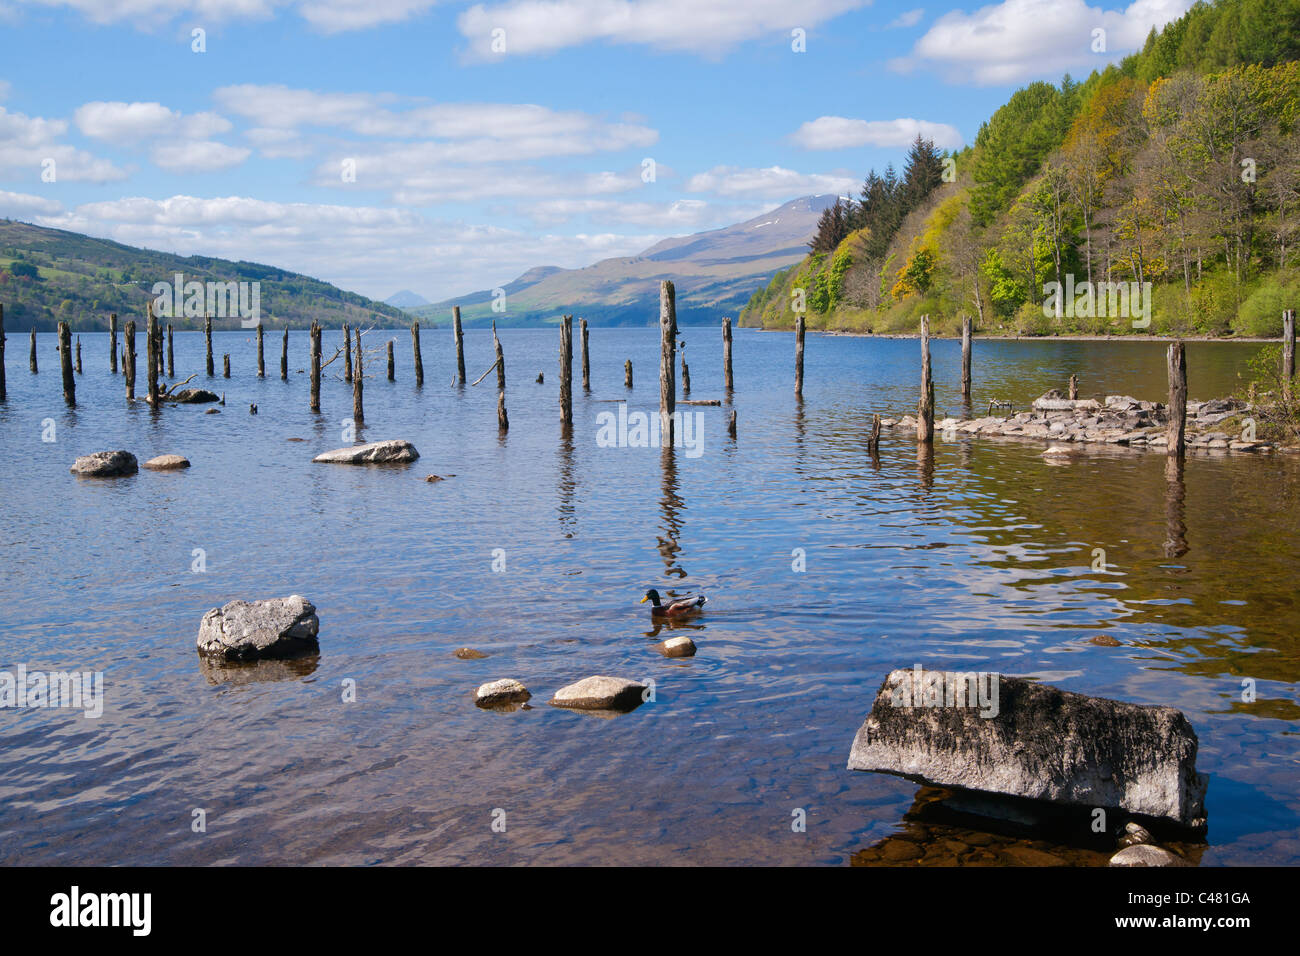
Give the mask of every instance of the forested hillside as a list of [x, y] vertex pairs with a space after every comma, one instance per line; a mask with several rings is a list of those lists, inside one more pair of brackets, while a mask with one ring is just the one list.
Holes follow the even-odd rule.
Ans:
[[[985, 334], [1118, 334], [1130, 332], [1224, 335], [1278, 335], [1283, 307], [1300, 307], [1300, 258], [1292, 248], [1300, 231], [1300, 0], [1221, 0], [1193, 7], [1185, 16], [1150, 35], [1142, 51], [1078, 84], [1067, 75], [1058, 86], [1038, 81], [1016, 92], [980, 129], [973, 145], [949, 156], [918, 140], [899, 175], [891, 168], [867, 175], [861, 194], [825, 215], [807, 260], [781, 273], [752, 299], [740, 318], [743, 325], [790, 327], [802, 289], [810, 327], [885, 332], [913, 331], [927, 312], [939, 333], [955, 331], [965, 312]], [[1050, 283], [1082, 288], [1101, 283], [1151, 283], [1151, 327], [1135, 330], [1130, 315], [1100, 315], [1081, 297], [1078, 308], [1044, 309]]]

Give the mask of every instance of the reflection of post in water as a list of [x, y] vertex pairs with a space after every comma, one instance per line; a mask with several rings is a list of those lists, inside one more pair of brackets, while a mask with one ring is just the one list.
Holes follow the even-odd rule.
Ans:
[[671, 444], [665, 443], [661, 450], [661, 460], [662, 480], [660, 501], [663, 533], [657, 538], [659, 551], [665, 563], [666, 576], [686, 577], [686, 572], [677, 562], [677, 556], [682, 549], [678, 543], [683, 524], [680, 513], [685, 510], [685, 504], [679, 494], [679, 484], [675, 461], [675, 451]]
[[795, 413], [794, 417], [795, 437], [799, 463], [802, 464], [806, 434], [806, 421], [803, 398], [797, 394], [795, 401]]
[[922, 489], [928, 491], [932, 488], [934, 473], [934, 446], [928, 442], [918, 442], [917, 453], [918, 473]]
[[576, 533], [576, 507], [575, 502], [576, 482], [574, 466], [574, 452], [573, 429], [568, 426], [562, 426], [559, 451], [558, 492], [559, 500], [558, 509], [560, 526], [566, 538], [573, 538]]
[[1190, 550], [1186, 539], [1185, 507], [1184, 459], [1180, 456], [1168, 456], [1165, 463], [1166, 492], [1165, 496], [1166, 532], [1164, 550], [1166, 558], [1176, 558], [1184, 555]]

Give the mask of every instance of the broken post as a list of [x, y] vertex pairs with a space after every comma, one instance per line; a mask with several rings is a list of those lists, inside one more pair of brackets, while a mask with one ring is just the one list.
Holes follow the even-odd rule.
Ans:
[[415, 383], [417, 387], [422, 387], [423, 381], [423, 371], [419, 323], [416, 321], [411, 324], [411, 329]]
[[581, 353], [581, 359], [582, 381], [584, 392], [590, 392], [589, 373], [588, 340], [588, 324], [586, 318], [581, 318], [580, 323]]
[[969, 404], [971, 400], [971, 374], [972, 318], [967, 314], [962, 315], [962, 351], [961, 355], [962, 367], [961, 377], [962, 397], [964, 403]]
[[309, 330], [310, 350], [310, 378], [309, 411], [320, 413], [321, 352], [321, 330], [319, 324], [313, 319]]
[[38, 373], [38, 367], [36, 331], [34, 328], [30, 330], [29, 343], [29, 369], [31, 373]]
[[157, 408], [159, 401], [158, 374], [161, 363], [161, 358], [158, 346], [160, 340], [157, 334], [157, 320], [153, 310], [153, 303], [151, 299], [147, 304], [146, 334], [148, 339], [147, 358], [147, 365], [148, 401], [151, 407]]
[[730, 438], [735, 439], [737, 434], [736, 410], [733, 406], [730, 411], [730, 415], [728, 425], [728, 433]]
[[463, 386], [466, 382], [463, 335], [460, 310], [459, 306], [453, 306], [453, 329], [457, 361], [457, 384]]
[[117, 325], [117, 315], [114, 313], [110, 315], [110, 370], [113, 375], [118, 373]]
[[223, 378], [231, 378], [230, 363], [230, 357], [229, 353], [223, 353]]
[[130, 320], [126, 323], [124, 336], [125, 342], [125, 349], [123, 359], [123, 369], [125, 380], [126, 397], [129, 401], [135, 398], [136, 361], [135, 340], [136, 326], [134, 320]]
[[660, 329], [661, 335], [660, 380], [661, 447], [672, 447], [674, 436], [674, 416], [676, 399], [675, 356], [677, 331], [675, 309], [675, 288], [671, 280], [660, 280]]
[[732, 360], [732, 326], [730, 317], [724, 317], [722, 329], [724, 376], [724, 388], [727, 393], [732, 392], [734, 386]]
[[1078, 399], [1078, 379], [1076, 374], [1072, 374], [1069, 380], [1068, 391], [1069, 401], [1075, 401]]
[[1288, 309], [1283, 312], [1283, 343], [1282, 366], [1282, 384], [1284, 400], [1290, 401], [1292, 396], [1292, 385], [1295, 374], [1295, 346], [1296, 342], [1295, 319], [1295, 309]]
[[280, 363], [280, 376], [282, 380], [287, 381], [288, 360], [289, 330], [287, 324], [283, 332], [282, 345], [282, 351]]
[[868, 440], [868, 452], [874, 455], [878, 452], [879, 441], [881, 428], [881, 419], [879, 414], [873, 414], [872, 428]]
[[1181, 457], [1185, 454], [1185, 437], [1187, 392], [1185, 350], [1184, 345], [1181, 341], [1175, 341], [1168, 346], [1167, 359], [1169, 386], [1168, 422], [1167, 435], [1167, 455]]
[[561, 421], [566, 427], [572, 425], [572, 315], [565, 315], [562, 319], [560, 330], [561, 336], [559, 357], [560, 367], [560, 391]]
[[387, 378], [390, 382], [395, 380], [394, 340], [390, 339], [387, 343]]
[[168, 323], [166, 328], [167, 340], [167, 377], [175, 379], [174, 360], [173, 329], [172, 324]]
[[806, 324], [804, 313], [799, 313], [796, 317], [796, 330], [795, 391], [796, 397], [802, 398], [804, 362], [804, 349]]
[[263, 344], [264, 330], [262, 325], [259, 321], [256, 327], [257, 361], [257, 377], [261, 378], [265, 377], [264, 350], [264, 342]]
[[343, 327], [344, 349], [344, 378], [345, 382], [353, 382], [352, 356], [350, 327], [345, 323]]
[[508, 417], [505, 402], [505, 395], [503, 390], [499, 390], [498, 396], [497, 411], [499, 433], [504, 433], [508, 431], [509, 425]]
[[75, 353], [76, 355], [76, 374], [83, 374], [81, 344], [80, 337], [78, 334], [76, 341]]
[[629, 359], [625, 361], [625, 388], [629, 389], [633, 389], [633, 368], [631, 360]]
[[61, 365], [64, 401], [70, 407], [76, 407], [75, 391], [76, 387], [72, 364], [70, 327], [67, 322], [61, 321], [57, 325]]
[[495, 321], [492, 326], [497, 375], [498, 390], [503, 392], [506, 386], [505, 363], [504, 359], [503, 348], [496, 332]]
[[360, 328], [355, 331], [355, 367], [353, 373], [353, 417], [354, 427], [359, 428], [364, 422], [363, 395], [364, 367]]
[[212, 341], [212, 323], [210, 315], [205, 315], [204, 320], [204, 327], [206, 346], [206, 373], [208, 377], [214, 376], [214, 365]]
[[929, 316], [924, 314], [921, 318], [921, 342], [922, 364], [921, 394], [918, 407], [917, 426], [917, 439], [920, 443], [933, 444], [934, 393], [931, 369], [929, 334]]
[[682, 391], [684, 396], [689, 396], [690, 392], [690, 381], [689, 368], [685, 359], [685, 354], [683, 349], [681, 360]]

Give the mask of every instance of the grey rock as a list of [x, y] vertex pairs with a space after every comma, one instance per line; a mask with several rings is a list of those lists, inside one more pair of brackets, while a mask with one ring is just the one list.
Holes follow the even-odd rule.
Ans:
[[1169, 851], [1154, 845], [1144, 843], [1125, 847], [1111, 857], [1108, 865], [1112, 867], [1187, 867], [1193, 865], [1186, 860]]
[[138, 463], [135, 455], [123, 450], [99, 452], [77, 458], [70, 468], [71, 473], [89, 477], [114, 477], [130, 475], [138, 473]]
[[[1198, 738], [1184, 714], [1170, 707], [1152, 707], [1077, 694], [1016, 677], [996, 675], [996, 708], [895, 705], [913, 698], [914, 670], [895, 670], [888, 675], [853, 743], [848, 769], [890, 772], [941, 786], [953, 786], [1062, 804], [1125, 809], [1132, 813], [1172, 819], [1189, 828], [1203, 826], [1206, 777], [1195, 771]], [[996, 715], [980, 716], [995, 708]]]
[[646, 687], [643, 683], [622, 678], [603, 676], [592, 676], [561, 688], [555, 694], [550, 703], [556, 706], [586, 710], [630, 710], [639, 705]]
[[316, 462], [353, 464], [375, 464], [411, 462], [419, 458], [419, 453], [411, 443], [404, 440], [388, 440], [338, 449], [317, 455], [312, 461]]
[[206, 389], [190, 387], [179, 390], [168, 397], [167, 401], [183, 404], [199, 404], [219, 401], [219, 396], [215, 393]]
[[697, 650], [696, 645], [690, 637], [684, 636], [678, 636], [669, 638], [655, 646], [665, 657], [674, 658], [694, 656]]
[[482, 684], [476, 691], [476, 703], [482, 707], [494, 707], [525, 702], [531, 698], [531, 694], [524, 684], [516, 680], [506, 678]]
[[237, 600], [207, 612], [201, 622], [197, 643], [200, 653], [215, 655], [227, 660], [252, 660], [262, 658], [284, 658], [318, 650], [318, 621], [314, 606], [298, 594], [287, 597], [249, 602]]
[[153, 470], [174, 470], [188, 468], [192, 465], [187, 459], [182, 456], [173, 454], [165, 454], [150, 459], [144, 463], [143, 467]]

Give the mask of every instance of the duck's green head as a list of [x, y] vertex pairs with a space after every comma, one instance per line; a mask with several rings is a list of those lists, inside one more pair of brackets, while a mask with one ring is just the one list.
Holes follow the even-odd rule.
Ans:
[[639, 603], [645, 603], [649, 601], [656, 607], [660, 606], [661, 599], [657, 590], [652, 588], [653, 589], [648, 590], [645, 595]]

